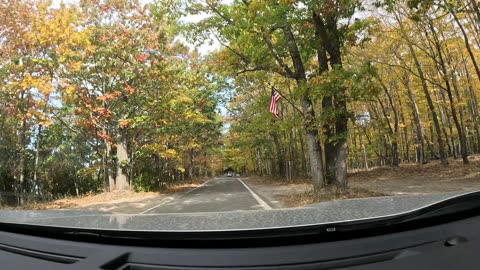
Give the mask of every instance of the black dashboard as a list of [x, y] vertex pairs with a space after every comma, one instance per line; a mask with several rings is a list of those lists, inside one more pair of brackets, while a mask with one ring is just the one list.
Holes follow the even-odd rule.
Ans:
[[102, 269], [106, 270], [203, 269], [297, 269], [301, 270], [340, 269], [371, 269], [375, 270], [418, 269], [480, 269], [480, 219], [479, 215], [471, 215], [467, 217], [434, 225], [429, 224], [417, 227], [398, 228], [394, 226], [366, 231], [359, 234], [352, 233], [342, 239], [324, 237], [324, 234], [265, 240], [245, 239], [241, 242], [225, 239], [218, 241], [213, 240], [205, 242], [191, 241], [132, 240], [122, 239], [121, 241], [100, 236], [79, 234], [54, 238], [54, 233], [43, 236], [41, 232], [28, 234], [4, 230], [0, 232], [0, 269]]

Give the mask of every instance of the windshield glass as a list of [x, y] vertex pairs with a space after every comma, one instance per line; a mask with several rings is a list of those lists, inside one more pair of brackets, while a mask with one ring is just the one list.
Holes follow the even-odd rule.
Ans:
[[[0, 2], [0, 205], [2, 210], [62, 210], [65, 217], [80, 212], [94, 216], [113, 213], [139, 215], [226, 212], [246, 218], [245, 213], [309, 206], [322, 202], [361, 198], [373, 199], [375, 207], [362, 209], [361, 217], [378, 215], [379, 204], [394, 197], [480, 190], [480, 119], [478, 106], [480, 93], [480, 13], [476, 1], [349, 1], [131, 0], [9, 0]], [[342, 201], [342, 209], [351, 207]]]

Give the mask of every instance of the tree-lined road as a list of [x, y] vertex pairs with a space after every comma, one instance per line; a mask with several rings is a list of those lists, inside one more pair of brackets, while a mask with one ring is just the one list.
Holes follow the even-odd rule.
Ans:
[[158, 204], [145, 210], [140, 214], [175, 213], [210, 212], [249, 210], [267, 210], [273, 208], [251, 188], [238, 178], [225, 177], [212, 179], [200, 186], [180, 195], [173, 197], [169, 197]]

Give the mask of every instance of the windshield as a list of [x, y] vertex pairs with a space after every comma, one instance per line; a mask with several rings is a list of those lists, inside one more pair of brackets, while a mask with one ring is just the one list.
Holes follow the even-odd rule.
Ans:
[[[144, 217], [157, 214], [226, 213], [239, 224], [249, 211], [257, 213], [293, 208], [299, 211], [329, 201], [368, 198], [374, 207], [361, 209], [361, 217], [376, 216], [383, 203], [390, 206], [383, 212], [394, 214], [396, 205], [389, 198], [453, 192], [470, 192], [480, 190], [480, 119], [478, 106], [480, 93], [480, 13], [476, 1], [338, 1], [140, 0], [6, 0], [0, 5], [0, 211], [15, 210], [62, 210], [62, 217], [82, 215], [126, 214]], [[413, 208], [416, 201], [432, 203], [432, 199], [408, 199]], [[320, 214], [319, 209], [309, 220], [313, 223]], [[342, 201], [341, 208], [355, 207]], [[33, 220], [41, 213], [26, 215]], [[344, 221], [355, 217], [341, 214]]]

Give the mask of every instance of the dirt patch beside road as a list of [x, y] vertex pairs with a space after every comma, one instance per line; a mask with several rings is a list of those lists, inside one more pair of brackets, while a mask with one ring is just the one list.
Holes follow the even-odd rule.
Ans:
[[346, 193], [339, 193], [332, 189], [327, 189], [314, 193], [310, 181], [308, 178], [298, 179], [288, 182], [278, 178], [256, 177], [251, 177], [244, 179], [267, 199], [274, 202], [278, 208], [302, 206], [323, 201], [358, 198], [382, 196], [410, 195], [457, 191], [471, 191], [480, 190], [480, 156], [476, 155], [469, 158], [470, 164], [464, 165], [460, 159], [454, 160], [450, 158], [448, 166], [441, 165], [439, 161], [433, 161], [427, 164], [404, 163], [399, 168], [388, 167], [374, 168], [364, 171], [350, 172], [348, 176], [349, 188]]
[[317, 192], [313, 191], [313, 189], [309, 189], [303, 192], [298, 192], [287, 194], [281, 194], [277, 196], [278, 200], [279, 198], [286, 207], [299, 207], [315, 203], [326, 201], [340, 200], [349, 199], [362, 198], [373, 197], [386, 196], [386, 194], [381, 193], [368, 190], [360, 188], [349, 188], [347, 191], [342, 193], [338, 192], [334, 189], [323, 189]]
[[305, 192], [311, 189], [311, 185], [307, 179], [297, 179], [293, 182], [284, 182], [282, 179], [266, 177], [257, 177], [254, 176], [250, 177], [241, 178], [244, 182], [251, 186], [257, 194], [266, 199], [273, 208], [281, 208], [290, 207], [288, 203], [285, 198], [285, 196], [289, 196], [293, 194], [300, 194]]
[[326, 188], [316, 192], [314, 192], [309, 179], [297, 179], [291, 182], [285, 182], [280, 179], [261, 177], [251, 177], [242, 179], [254, 188], [256, 192], [257, 192], [277, 208], [299, 207], [324, 201], [359, 198], [383, 196], [387, 195], [380, 192], [371, 191], [363, 188], [352, 187], [343, 193], [337, 192], [335, 188]]
[[130, 190], [120, 191], [105, 192], [97, 194], [92, 194], [76, 197], [69, 197], [44, 203], [30, 204], [19, 207], [7, 207], [3, 209], [32, 210], [66, 209], [78, 209], [80, 208], [92, 210], [109, 211], [113, 210], [124, 203], [130, 203], [135, 206], [137, 203], [139, 208], [143, 207], [143, 201], [147, 201], [151, 199], [156, 199], [164, 197], [169, 194], [180, 192], [184, 192], [200, 185], [207, 181], [209, 179], [203, 178], [176, 184], [171, 186], [163, 191], [159, 192], [135, 192]]
[[470, 157], [470, 164], [464, 165], [460, 159], [456, 160], [450, 159], [447, 166], [441, 165], [439, 161], [434, 161], [424, 165], [408, 163], [409, 164], [403, 164], [398, 168], [386, 167], [376, 168], [366, 171], [362, 171], [349, 174], [349, 182], [351, 187], [363, 188], [384, 193], [391, 195], [418, 194], [434, 193], [438, 192], [465, 191], [480, 190], [480, 155]]

